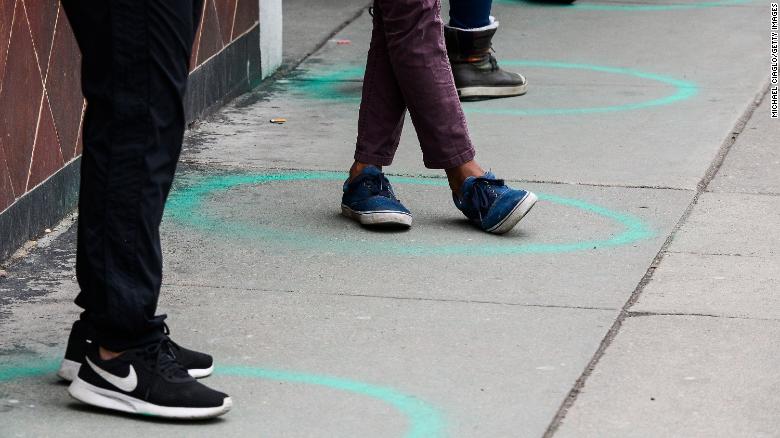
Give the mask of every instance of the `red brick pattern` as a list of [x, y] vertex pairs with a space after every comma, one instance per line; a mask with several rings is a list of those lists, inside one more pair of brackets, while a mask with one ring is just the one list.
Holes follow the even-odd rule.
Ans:
[[28, 189], [34, 187], [42, 182], [58, 170], [64, 165], [64, 158], [60, 149], [58, 135], [48, 99], [44, 95], [44, 101], [41, 107], [41, 113], [39, 117], [37, 132], [34, 147], [35, 152], [33, 155], [27, 185]]
[[257, 23], [259, 16], [259, 0], [237, 0], [237, 9], [233, 26], [232, 39], [236, 38], [252, 28]]
[[8, 49], [8, 54], [2, 88], [0, 92], [0, 110], [4, 112], [0, 122], [0, 146], [4, 149], [8, 170], [10, 174], [13, 192], [17, 196], [27, 191], [27, 183], [43, 93], [43, 81], [35, 54], [35, 50], [24, 8], [17, 5], [13, 18]]
[[200, 37], [198, 43], [197, 65], [203, 64], [207, 60], [221, 50], [224, 44], [222, 38], [216, 8], [213, 2], [207, 0], [202, 16]]
[[[80, 59], [78, 48], [63, 10], [57, 0], [0, 0], [0, 213], [20, 197], [80, 155], [84, 104], [80, 89]], [[201, 26], [193, 48], [192, 69], [205, 62], [258, 23], [258, 0], [205, 0]]]

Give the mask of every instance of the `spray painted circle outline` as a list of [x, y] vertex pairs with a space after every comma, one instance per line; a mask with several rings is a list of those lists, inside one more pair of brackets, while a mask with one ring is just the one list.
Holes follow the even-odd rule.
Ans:
[[627, 4], [620, 5], [620, 4], [589, 3], [559, 4], [545, 4], [514, 0], [495, 0], [495, 3], [500, 4], [516, 6], [521, 4], [548, 7], [556, 7], [565, 10], [606, 11], [662, 11], [685, 10], [709, 8], [735, 5], [751, 3], [756, 0], [726, 0], [704, 1], [694, 3], [686, 4], [646, 5], [637, 4], [633, 5]]
[[[176, 189], [171, 195], [166, 208], [166, 217], [197, 229], [221, 233], [227, 233], [245, 238], [265, 238], [308, 247], [319, 241], [331, 251], [354, 252], [357, 241], [337, 242], [301, 232], [281, 232], [234, 222], [228, 223], [218, 218], [209, 217], [203, 213], [202, 203], [209, 196], [241, 186], [262, 184], [272, 182], [310, 181], [315, 180], [342, 181], [347, 175], [335, 172], [287, 172], [283, 173], [258, 173], [230, 174], [209, 176]], [[607, 239], [576, 241], [568, 243], [510, 245], [506, 244], [462, 244], [435, 246], [407, 243], [399, 244], [390, 239], [380, 242], [370, 242], [370, 250], [383, 249], [398, 255], [420, 256], [425, 255], [509, 255], [551, 253], [564, 253], [627, 245], [651, 237], [655, 234], [638, 217], [615, 211], [580, 200], [538, 193], [539, 200], [546, 201], [573, 208], [607, 218], [623, 227], [623, 231]], [[447, 187], [446, 179], [436, 178], [393, 177], [394, 183]]]
[[[249, 378], [281, 382], [319, 386], [373, 398], [391, 406], [400, 413], [408, 420], [409, 427], [403, 438], [435, 438], [443, 435], [444, 422], [440, 413], [433, 407], [416, 397], [404, 394], [392, 388], [374, 385], [353, 380], [330, 376], [244, 366], [222, 366], [215, 369], [215, 374], [230, 377]], [[0, 368], [0, 383], [17, 379], [34, 377], [55, 373], [59, 364], [59, 360], [48, 360], [36, 365]]]
[[[674, 93], [665, 96], [640, 102], [605, 106], [575, 108], [547, 108], [533, 109], [511, 108], [492, 108], [483, 106], [511, 100], [495, 100], [488, 103], [472, 103], [464, 105], [464, 111], [468, 114], [479, 114], [505, 116], [549, 116], [594, 114], [637, 110], [668, 105], [692, 98], [698, 94], [698, 86], [692, 82], [658, 74], [645, 72], [633, 69], [589, 64], [552, 61], [530, 60], [501, 60], [500, 64], [505, 67], [521, 67], [581, 70], [634, 77], [674, 87]], [[346, 97], [335, 85], [364, 75], [364, 68], [352, 67], [293, 82], [296, 88], [318, 99], [348, 101], [360, 101], [359, 97]], [[473, 105], [484, 105], [477, 108]]]

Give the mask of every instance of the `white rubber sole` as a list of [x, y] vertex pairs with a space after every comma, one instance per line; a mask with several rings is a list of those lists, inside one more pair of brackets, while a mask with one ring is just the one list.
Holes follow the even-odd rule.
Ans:
[[532, 208], [538, 200], [538, 198], [533, 192], [528, 192], [527, 194], [502, 221], [486, 231], [495, 234], [503, 234], [513, 229], [516, 225]]
[[204, 378], [209, 376], [213, 373], [214, 369], [214, 368], [213, 364], [211, 367], [204, 369], [188, 369], [188, 373], [194, 378], [198, 379], [200, 378]]
[[77, 377], [69, 387], [68, 391], [72, 397], [87, 404], [107, 409], [135, 414], [178, 419], [204, 419], [213, 418], [227, 413], [232, 408], [232, 399], [228, 397], [224, 399], [222, 406], [205, 408], [170, 407], [155, 405], [118, 392], [100, 388], [83, 381]]
[[491, 98], [519, 96], [527, 93], [528, 86], [527, 81], [525, 84], [513, 87], [485, 86], [462, 87], [458, 89], [459, 96], [462, 98]]
[[413, 221], [412, 216], [408, 214], [389, 211], [358, 212], [351, 209], [345, 205], [342, 205], [342, 215], [355, 220], [364, 225], [394, 225], [411, 227]]
[[63, 359], [59, 369], [57, 375], [64, 380], [71, 382], [76, 379], [81, 365], [79, 362], [71, 361], [73, 360]]

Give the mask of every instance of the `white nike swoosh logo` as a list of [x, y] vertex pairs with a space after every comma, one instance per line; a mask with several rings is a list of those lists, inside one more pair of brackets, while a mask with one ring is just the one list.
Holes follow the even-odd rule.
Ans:
[[132, 365], [129, 366], [129, 373], [127, 377], [122, 378], [109, 373], [92, 363], [87, 356], [86, 360], [89, 365], [98, 375], [117, 388], [125, 392], [131, 392], [136, 389], [138, 381], [136, 373]]

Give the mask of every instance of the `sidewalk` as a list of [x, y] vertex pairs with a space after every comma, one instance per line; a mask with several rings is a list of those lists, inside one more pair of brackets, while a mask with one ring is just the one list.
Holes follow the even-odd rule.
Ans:
[[[111, 436], [414, 437], [778, 437], [780, 300], [775, 294], [780, 274], [780, 122], [769, 119], [769, 98], [764, 98], [769, 70], [769, 5], [762, 1], [582, 1], [574, 8], [545, 6], [516, 0], [496, 0], [494, 11], [501, 24], [495, 47], [502, 65], [527, 75], [531, 91], [521, 98], [464, 104], [480, 161], [511, 182], [539, 193], [542, 200], [516, 231], [500, 237], [473, 230], [453, 207], [443, 175], [424, 168], [410, 121], [390, 175], [400, 199], [415, 213], [415, 227], [406, 233], [370, 232], [339, 216], [340, 187], [353, 153], [363, 65], [372, 26], [367, 12], [356, 15], [366, 1], [334, 1], [329, 13], [318, 16], [300, 0], [286, 3], [286, 21], [311, 20], [318, 36], [351, 21], [292, 73], [241, 98], [190, 131], [163, 227], [166, 275], [160, 303], [178, 342], [213, 353], [219, 369], [208, 382], [234, 396], [235, 409], [220, 420], [194, 425], [118, 416], [75, 404], [53, 374], [76, 313], [74, 268], [75, 229], [72, 218], [10, 262], [0, 287], [0, 437]], [[290, 38], [288, 66], [312, 51], [315, 41]], [[281, 125], [268, 123], [277, 116], [289, 120]]]

